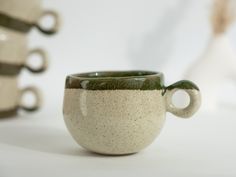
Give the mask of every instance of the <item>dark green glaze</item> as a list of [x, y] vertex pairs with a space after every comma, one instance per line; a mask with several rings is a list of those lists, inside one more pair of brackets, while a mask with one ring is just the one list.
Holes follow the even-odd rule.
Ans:
[[0, 14], [0, 25], [6, 27], [20, 32], [25, 33], [29, 32], [32, 26], [34, 26], [34, 25], [20, 20], [12, 17], [9, 17], [8, 15], [1, 13]]
[[19, 65], [13, 64], [1, 63], [0, 61], [0, 75], [4, 75], [13, 76], [18, 75], [23, 67], [24, 67], [30, 71], [30, 72], [35, 73], [40, 73], [46, 70], [46, 68], [34, 69], [33, 69], [30, 67], [26, 65]]
[[184, 80], [177, 82], [167, 87], [164, 86], [164, 81], [163, 74], [158, 72], [146, 71], [109, 71], [107, 72], [95, 72], [76, 74], [67, 76], [65, 88], [70, 89], [75, 89], [98, 90], [163, 90], [162, 95], [164, 95], [167, 90], [178, 89], [189, 89], [200, 90], [195, 84], [190, 81]]
[[23, 66], [24, 67], [23, 65], [17, 65], [4, 63], [0, 63], [0, 75], [5, 75], [14, 76], [19, 74]]
[[134, 90], [162, 90], [164, 87], [163, 81], [164, 81], [162, 73], [147, 71], [109, 71], [107, 72], [96, 72], [77, 74], [67, 76], [66, 81], [66, 88], [74, 88], [90, 90], [123, 90], [127, 89]]
[[6, 110], [0, 110], [0, 118], [7, 118], [12, 117], [17, 115], [17, 110], [19, 109], [16, 108], [12, 108], [14, 109]]
[[182, 80], [180, 81], [179, 81], [171, 85], [166, 88], [168, 90], [177, 89], [175, 88], [182, 89], [194, 89], [199, 91], [199, 89], [193, 82], [186, 80]]
[[180, 81], [179, 81], [165, 88], [162, 94], [164, 95], [165, 94], [167, 90], [180, 89], [187, 90], [185, 89], [190, 89], [199, 91], [199, 89], [193, 82], [186, 80], [182, 80]]

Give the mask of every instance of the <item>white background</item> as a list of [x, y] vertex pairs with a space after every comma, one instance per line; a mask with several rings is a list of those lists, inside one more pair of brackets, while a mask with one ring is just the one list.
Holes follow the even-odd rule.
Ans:
[[[50, 37], [45, 36], [36, 30], [32, 30], [29, 37], [30, 47], [36, 47], [41, 46], [49, 51], [50, 59], [50, 67], [48, 71], [40, 76], [36, 76], [23, 71], [20, 78], [22, 87], [31, 84], [35, 85], [42, 90], [44, 97], [44, 104], [41, 110], [34, 114], [23, 113], [17, 118], [0, 120], [0, 177], [61, 176], [169, 176], [236, 176], [235, 162], [236, 158], [236, 120], [234, 107], [220, 109], [216, 112], [198, 112], [193, 119], [181, 120], [167, 113], [167, 122], [160, 136], [151, 146], [142, 152], [133, 156], [117, 157], [105, 157], [89, 153], [81, 148], [74, 142], [64, 126], [62, 111], [62, 107], [65, 77], [69, 74], [87, 71], [100, 70], [146, 69], [161, 71], [165, 74], [167, 85], [181, 79], [184, 72], [191, 63], [200, 56], [207, 45], [211, 33], [209, 19], [210, 0], [169, 0], [165, 1], [157, 0], [74, 0], [61, 1], [53, 0], [48, 1], [44, 0], [44, 7], [56, 9], [61, 15], [63, 19], [61, 31], [57, 35]], [[236, 29], [233, 25], [229, 32], [233, 46], [236, 38]], [[233, 99], [232, 92], [223, 92]]]

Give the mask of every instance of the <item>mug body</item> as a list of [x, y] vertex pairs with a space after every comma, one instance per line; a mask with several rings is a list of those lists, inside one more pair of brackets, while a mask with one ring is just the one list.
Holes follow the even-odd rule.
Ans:
[[0, 3], [0, 14], [2, 15], [6, 15], [11, 17], [17, 19], [30, 23], [33, 23], [37, 21], [40, 17], [42, 12], [41, 1], [42, 0], [1, 0]]
[[25, 63], [27, 57], [28, 49], [27, 42], [27, 38], [26, 34], [15, 31], [4, 27], [0, 26], [0, 63], [16, 65], [21, 65]]
[[118, 155], [136, 153], [148, 146], [159, 134], [165, 121], [166, 108], [165, 103], [165, 98], [163, 95], [163, 75], [160, 73], [145, 71], [123, 71], [121, 72], [97, 72], [73, 75], [67, 77], [64, 100], [64, 120], [69, 131], [75, 140], [83, 147], [91, 151], [103, 154]]
[[15, 115], [17, 111], [18, 107], [18, 102], [19, 92], [17, 86], [17, 79], [16, 77], [0, 76], [0, 117], [6, 117]]
[[[14, 76], [18, 75], [22, 68], [24, 67], [33, 73], [41, 73], [45, 71], [47, 69], [48, 65], [48, 61], [47, 52], [40, 48], [28, 49], [28, 44], [27, 46], [28, 40], [26, 34], [12, 30], [11, 29], [0, 26], [0, 75], [7, 75]], [[42, 61], [40, 66], [36, 67], [26, 61], [31, 58], [32, 55], [38, 55]]]
[[[2, 118], [11, 117], [16, 115], [18, 110], [21, 109], [26, 111], [31, 112], [38, 110], [41, 106], [42, 101], [41, 97], [42, 97], [40, 92], [36, 87], [30, 86], [26, 87], [22, 89], [18, 88], [18, 80], [16, 76], [6, 76], [0, 75], [0, 118]], [[24, 95], [26, 94], [29, 93], [33, 94], [34, 98], [34, 103], [30, 104], [25, 103], [23, 100]]]

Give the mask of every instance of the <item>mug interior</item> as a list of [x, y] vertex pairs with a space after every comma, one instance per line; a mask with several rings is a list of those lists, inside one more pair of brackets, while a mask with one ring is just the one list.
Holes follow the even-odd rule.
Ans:
[[103, 71], [99, 72], [92, 72], [77, 74], [73, 75], [74, 77], [83, 78], [119, 78], [136, 77], [143, 77], [147, 76], [160, 75], [160, 73], [159, 72], [147, 71]]
[[110, 71], [92, 72], [76, 74], [71, 75], [67, 76], [66, 80], [66, 84], [65, 88], [68, 89], [75, 89], [98, 90], [146, 90], [163, 89], [164, 86], [163, 81], [163, 77], [162, 73], [158, 72], [148, 71], [137, 70], [135, 71]]

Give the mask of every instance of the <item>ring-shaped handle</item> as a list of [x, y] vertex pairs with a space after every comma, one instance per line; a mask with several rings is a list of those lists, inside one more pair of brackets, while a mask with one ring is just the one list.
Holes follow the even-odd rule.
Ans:
[[30, 72], [35, 73], [41, 73], [45, 71], [48, 67], [48, 58], [47, 54], [43, 49], [37, 48], [38, 49], [34, 49], [30, 51], [29, 50], [28, 56], [28, 60], [29, 60], [31, 56], [37, 54], [35, 55], [39, 55], [42, 61], [41, 64], [42, 62], [41, 66], [40, 66], [37, 68], [34, 67], [29, 65], [30, 64], [26, 63], [25, 66]]
[[[179, 117], [184, 118], [188, 118], [192, 116], [199, 108], [201, 104], [201, 95], [199, 89], [195, 84], [190, 81], [184, 80], [177, 82], [174, 84], [169, 86], [165, 89], [166, 103], [167, 111]], [[184, 108], [178, 108], [173, 104], [172, 99], [173, 96], [176, 91], [179, 91], [177, 90], [181, 90], [186, 91], [190, 98], [190, 102], [188, 106]]]
[[43, 12], [39, 20], [40, 20], [46, 16], [52, 16], [54, 19], [54, 25], [50, 28], [46, 29], [40, 25], [40, 22], [37, 23], [36, 26], [42, 33], [49, 35], [51, 35], [58, 32], [60, 27], [61, 19], [58, 13], [52, 10], [47, 10]]
[[[19, 107], [24, 110], [28, 112], [32, 112], [38, 110], [41, 106], [42, 102], [41, 98], [41, 94], [39, 90], [36, 88], [32, 86], [28, 87], [27, 87], [21, 90], [20, 89], [19, 103]], [[26, 93], [33, 93], [34, 97], [35, 97], [35, 101], [33, 105], [25, 105], [23, 102], [23, 98]]]

